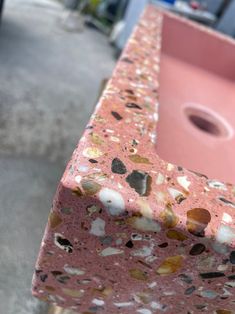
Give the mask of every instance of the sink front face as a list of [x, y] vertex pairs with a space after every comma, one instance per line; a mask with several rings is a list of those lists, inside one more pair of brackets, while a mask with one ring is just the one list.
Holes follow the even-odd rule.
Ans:
[[234, 82], [235, 74], [235, 46], [233, 42], [208, 31], [196, 27], [172, 16], [164, 15], [163, 21], [162, 46], [160, 66], [160, 79], [159, 98], [160, 102], [158, 132], [157, 151], [161, 158], [168, 161], [214, 178], [229, 182], [235, 182], [235, 169], [234, 165], [235, 153], [235, 138], [234, 134], [235, 124], [235, 86]]

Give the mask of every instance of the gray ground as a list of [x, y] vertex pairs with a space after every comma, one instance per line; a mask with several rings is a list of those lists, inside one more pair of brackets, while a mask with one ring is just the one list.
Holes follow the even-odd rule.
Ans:
[[61, 19], [65, 17], [61, 6], [52, 0], [7, 0], [0, 32], [0, 215], [0, 314], [42, 314], [44, 310], [37, 301], [30, 294], [31, 277], [34, 264], [56, 184], [63, 171], [65, 162], [70, 156], [94, 107], [100, 84], [102, 79], [109, 76], [114, 65], [113, 52], [104, 36], [97, 32], [86, 28], [80, 33], [68, 33], [61, 26]]

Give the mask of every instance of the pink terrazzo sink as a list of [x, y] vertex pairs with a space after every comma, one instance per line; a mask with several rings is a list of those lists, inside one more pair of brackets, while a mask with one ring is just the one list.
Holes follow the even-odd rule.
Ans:
[[235, 186], [228, 181], [234, 182], [233, 156], [234, 152], [234, 126], [232, 81], [233, 77], [234, 41], [224, 37], [183, 19], [149, 6], [128, 43], [72, 157], [59, 184], [42, 243], [33, 278], [33, 294], [45, 301], [54, 303], [82, 314], [112, 314], [197, 313], [230, 314], [235, 313]]

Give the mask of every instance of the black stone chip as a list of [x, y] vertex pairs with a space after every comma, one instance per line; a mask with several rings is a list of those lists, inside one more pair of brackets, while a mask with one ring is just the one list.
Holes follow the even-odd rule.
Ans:
[[123, 119], [121, 115], [118, 113], [114, 111], [111, 111], [111, 113], [115, 119], [119, 121]]
[[68, 239], [58, 237], [57, 240], [60, 245], [65, 246], [72, 246], [72, 245], [69, 240], [66, 240]]
[[194, 286], [192, 286], [188, 288], [185, 290], [185, 295], [191, 295], [196, 289], [196, 287]]
[[190, 255], [194, 256], [202, 254], [205, 250], [206, 249], [205, 245], [201, 243], [198, 243], [194, 245], [191, 249], [189, 253]]
[[168, 243], [166, 242], [163, 243], [158, 245], [158, 247], [162, 248], [166, 248], [168, 245]]
[[129, 184], [131, 188], [135, 189], [136, 192], [141, 196], [148, 196], [150, 192], [151, 188], [152, 179], [150, 175], [149, 177], [149, 174], [145, 172], [137, 170], [133, 170], [132, 173], [127, 176], [126, 180]]
[[63, 274], [63, 272], [59, 271], [51, 271], [52, 275], [55, 276], [55, 277]]
[[40, 278], [42, 282], [45, 282], [48, 277], [48, 275], [47, 274], [44, 274], [40, 275]]
[[130, 240], [124, 245], [129, 248], [133, 248], [134, 245], [132, 241]]
[[230, 280], [234, 280], [235, 279], [235, 275], [229, 275], [227, 278]]
[[138, 104], [131, 102], [133, 103], [127, 103], [126, 106], [127, 108], [136, 109], [142, 110], [142, 109]]
[[191, 284], [193, 281], [191, 277], [185, 274], [180, 274], [179, 277], [182, 281], [188, 284]]
[[126, 57], [123, 57], [120, 61], [132, 64], [133, 63], [134, 63], [132, 60]]
[[65, 238], [60, 237], [62, 236], [58, 236], [57, 235], [56, 240], [59, 244], [60, 245], [61, 245], [66, 252], [71, 253], [73, 252], [73, 246], [69, 240]]
[[57, 281], [63, 284], [66, 284], [70, 278], [69, 276], [65, 275], [59, 275], [61, 276], [56, 276]]
[[230, 259], [230, 263], [235, 264], [235, 251], [232, 251], [230, 254], [229, 261]]
[[205, 175], [198, 172], [197, 172], [190, 170], [191, 173], [193, 173], [199, 177], [203, 177], [203, 178], [207, 179], [209, 178]]
[[204, 279], [211, 279], [216, 278], [223, 277], [226, 275], [222, 272], [209, 272], [207, 273], [200, 273], [201, 278]]
[[92, 163], [98, 163], [98, 161], [94, 159], [89, 159], [89, 162]]
[[205, 309], [207, 305], [202, 304], [199, 304], [195, 305], [195, 308], [200, 310], [204, 310]]
[[120, 174], [125, 174], [127, 171], [126, 167], [122, 161], [118, 158], [114, 158], [112, 162], [111, 169], [113, 173]]
[[228, 200], [221, 196], [222, 197], [218, 197], [219, 200], [227, 205], [231, 206], [235, 208], [235, 203], [232, 202]]

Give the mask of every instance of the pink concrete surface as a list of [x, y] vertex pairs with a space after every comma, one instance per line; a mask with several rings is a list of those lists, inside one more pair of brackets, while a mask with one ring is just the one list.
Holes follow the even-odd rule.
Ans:
[[[146, 314], [163, 313], [210, 313], [223, 314], [234, 313], [235, 305], [235, 186], [219, 179], [231, 178], [232, 166], [226, 159], [226, 166], [222, 172], [217, 169], [231, 152], [225, 143], [220, 146], [227, 150], [224, 156], [216, 156], [213, 167], [211, 159], [220, 149], [210, 144], [214, 135], [227, 136], [226, 130], [214, 127], [214, 115], [208, 129], [213, 131], [213, 136], [177, 118], [188, 99], [180, 87], [189, 80], [181, 78], [170, 83], [173, 67], [177, 77], [179, 73], [201, 84], [201, 73], [206, 86], [217, 86], [220, 79], [223, 87], [233, 93], [220, 76], [227, 75], [232, 81], [232, 67], [219, 65], [212, 76], [203, 72], [205, 60], [186, 60], [193, 56], [183, 55], [184, 51], [180, 46], [177, 51], [170, 39], [170, 33], [164, 27], [178, 25], [189, 32], [187, 38], [193, 41], [190, 31], [198, 33], [209, 42], [215, 40], [218, 36], [206, 29], [149, 6], [128, 43], [72, 157], [60, 182], [53, 203], [36, 266], [33, 281], [33, 294], [43, 300], [54, 303], [82, 314], [103, 313], [117, 314], [138, 313]], [[218, 106], [209, 92], [198, 94], [189, 86], [189, 101], [205, 106], [209, 112], [203, 114], [203, 118], [211, 119], [211, 110], [217, 114]], [[219, 35], [218, 41], [218, 51], [221, 45], [226, 46], [227, 55], [232, 63], [233, 54], [229, 52], [235, 46], [233, 41]], [[231, 108], [219, 112], [216, 121], [222, 116], [230, 124]], [[189, 146], [182, 146], [183, 154], [179, 154], [178, 143], [185, 138]], [[218, 178], [212, 179], [197, 172], [201, 169]], [[195, 115], [195, 108], [186, 108], [188, 116]], [[196, 123], [205, 129], [205, 122], [196, 117]], [[174, 158], [192, 171], [174, 164]], [[158, 123], [159, 96], [162, 101], [160, 108], [160, 123]], [[208, 60], [208, 72], [216, 61]], [[192, 154], [194, 147], [191, 142], [202, 149]], [[209, 148], [204, 146], [206, 136]], [[164, 132], [171, 134], [171, 141]], [[167, 121], [172, 111], [171, 122]], [[183, 133], [180, 124], [185, 124]], [[168, 141], [169, 145], [165, 146], [163, 141]], [[232, 99], [230, 94], [226, 99]]]

